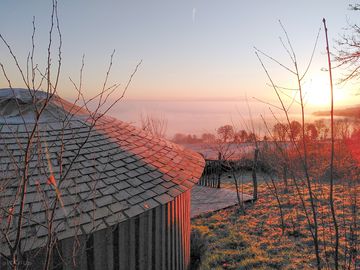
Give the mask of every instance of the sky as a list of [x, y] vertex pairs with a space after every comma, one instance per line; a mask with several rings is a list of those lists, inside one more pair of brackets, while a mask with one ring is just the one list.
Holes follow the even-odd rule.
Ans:
[[[62, 68], [60, 88], [63, 97], [71, 98], [76, 94], [68, 77], [78, 82], [82, 58], [85, 54], [85, 64], [83, 82], [86, 93], [90, 96], [99, 91], [102, 87], [112, 51], [115, 51], [109, 84], [117, 82], [124, 86], [139, 61], [142, 63], [127, 94], [127, 99], [156, 100], [238, 100], [254, 97], [265, 102], [273, 102], [275, 97], [264, 72], [254, 53], [254, 45], [287, 65], [290, 61], [279, 40], [283, 33], [278, 21], [281, 20], [289, 35], [298, 58], [301, 71], [306, 68], [323, 16], [327, 21], [332, 49], [336, 41], [348, 21], [357, 22], [356, 12], [350, 11], [347, 7], [354, 1], [338, 0], [304, 0], [300, 1], [286, 0], [219, 1], [211, 0], [191, 0], [171, 1], [165, 0], [129, 1], [61, 0], [58, 4], [58, 12], [63, 42], [62, 53]], [[50, 23], [51, 2], [43, 0], [1, 0], [0, 5], [0, 32], [12, 47], [23, 67], [31, 47], [32, 19], [35, 15], [36, 32], [35, 37], [35, 56], [40, 67], [44, 67]], [[310, 102], [321, 106], [328, 100], [320, 90], [328, 81], [326, 72], [320, 70], [328, 65], [326, 61], [324, 35], [322, 28], [313, 62], [308, 75], [304, 80], [305, 90], [314, 93], [308, 95]], [[0, 58], [15, 86], [22, 86], [15, 68], [4, 44], [0, 44]], [[290, 75], [277, 66], [266, 61], [267, 67], [277, 83], [291, 88], [294, 81]], [[355, 86], [350, 84], [344, 88], [338, 87], [336, 94], [340, 105], [355, 104], [359, 103], [353, 94]], [[0, 87], [7, 87], [7, 82], [0, 74]], [[336, 70], [334, 75], [337, 79], [342, 72]]]

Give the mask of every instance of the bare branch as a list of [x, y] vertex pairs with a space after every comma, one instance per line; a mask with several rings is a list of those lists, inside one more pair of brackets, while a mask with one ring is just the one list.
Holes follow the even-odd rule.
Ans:
[[272, 57], [255, 47], [254, 48], [256, 51], [257, 52], [261, 54], [267, 58], [271, 60], [279, 65], [288, 71], [295, 75], [296, 75], [296, 72], [292, 70], [286, 66], [279, 62], [279, 61]]

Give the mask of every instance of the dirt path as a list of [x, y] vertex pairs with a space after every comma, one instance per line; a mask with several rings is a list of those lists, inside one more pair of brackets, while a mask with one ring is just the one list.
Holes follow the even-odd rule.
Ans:
[[[203, 213], [211, 212], [229, 207], [237, 204], [238, 202], [236, 192], [225, 188], [220, 188], [220, 189], [201, 186], [195, 185], [192, 190], [191, 197], [191, 218], [195, 217]], [[252, 200], [252, 196], [244, 194], [240, 194], [241, 199], [245, 202]]]

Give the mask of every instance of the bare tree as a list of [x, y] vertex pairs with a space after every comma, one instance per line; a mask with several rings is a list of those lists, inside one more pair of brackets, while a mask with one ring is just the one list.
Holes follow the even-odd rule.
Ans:
[[[267, 126], [268, 135], [272, 140], [272, 145], [261, 151], [261, 158], [266, 160], [274, 170], [269, 173], [268, 179], [265, 183], [277, 202], [282, 230], [293, 236], [299, 235], [299, 230], [307, 229], [312, 238], [317, 268], [336, 269], [358, 269], [358, 246], [353, 240], [358, 238], [353, 228], [358, 228], [356, 221], [358, 195], [358, 178], [357, 174], [359, 169], [358, 156], [358, 147], [350, 135], [351, 131], [356, 133], [356, 128], [351, 126], [347, 119], [335, 120], [333, 98], [331, 56], [327, 36], [327, 28], [324, 20], [323, 24], [327, 41], [326, 47], [329, 69], [331, 101], [329, 115], [330, 120], [318, 120], [313, 123], [305, 123], [305, 107], [303, 102], [301, 84], [305, 74], [299, 72], [297, 60], [286, 33], [287, 46], [283, 45], [293, 65], [289, 67], [261, 51], [257, 49], [257, 55], [274, 91], [280, 101], [280, 106], [270, 105], [274, 108], [281, 109], [285, 116], [285, 123], [281, 122], [272, 111], [276, 123], [273, 130]], [[279, 65], [295, 76], [296, 87], [283, 87], [276, 85], [263, 61], [264, 57]], [[299, 105], [302, 112], [302, 121], [295, 126], [289, 114], [289, 102], [290, 106]], [[283, 185], [275, 178], [280, 178], [283, 166], [287, 168], [286, 179]], [[289, 91], [296, 91], [297, 95], [296, 100], [289, 99], [289, 95], [284, 95], [285, 88]], [[307, 226], [299, 225], [300, 220], [305, 217]], [[291, 206], [284, 208], [283, 202]], [[287, 231], [290, 225], [293, 231]], [[352, 206], [348, 206], [351, 201]]]
[[319, 139], [322, 140], [326, 140], [328, 137], [329, 130], [326, 124], [325, 123], [324, 119], [319, 119], [321, 120], [315, 120], [314, 124], [317, 130], [319, 135]]
[[233, 126], [229, 125], [225, 125], [223, 126], [222, 126], [217, 129], [217, 133], [220, 139], [223, 143], [227, 143], [231, 141], [233, 141], [235, 133], [234, 130]]
[[156, 116], [153, 114], [147, 114], [141, 113], [140, 117], [141, 123], [141, 128], [146, 131], [147, 131], [152, 134], [159, 137], [164, 137], [166, 136], [168, 120], [162, 115], [158, 116]]
[[[13, 86], [11, 77], [7, 71], [7, 67], [0, 58], [1, 71], [8, 84], [8, 94], [14, 96], [12, 107], [24, 128], [24, 132], [20, 134], [10, 126], [4, 116], [0, 129], [6, 129], [10, 130], [18, 148], [22, 150], [22, 155], [18, 156], [12, 151], [10, 145], [5, 145], [5, 149], [0, 149], [2, 156], [4, 153], [11, 162], [12, 172], [16, 174], [0, 172], [0, 193], [6, 192], [6, 185], [15, 179], [18, 184], [16, 194], [8, 201], [0, 201], [0, 221], [6, 220], [6, 226], [1, 227], [0, 241], [4, 244], [9, 252], [0, 254], [1, 260], [5, 260], [12, 270], [26, 268], [28, 257], [24, 246], [31, 246], [35, 244], [26, 239], [25, 229], [28, 223], [35, 222], [40, 228], [45, 230], [47, 236], [43, 269], [51, 269], [51, 259], [56, 249], [57, 242], [56, 231], [61, 224], [56, 220], [56, 216], [59, 212], [58, 208], [62, 209], [65, 215], [72, 215], [79, 212], [76, 208], [69, 209], [64, 206], [63, 196], [60, 191], [62, 186], [66, 183], [70, 173], [74, 170], [75, 163], [80, 157], [83, 149], [91, 137], [99, 121], [116, 103], [124, 97], [141, 62], [137, 65], [120, 93], [114, 96], [120, 85], [116, 83], [109, 85], [109, 81], [114, 53], [111, 56], [109, 65], [104, 82], [98, 93], [90, 99], [85, 99], [82, 84], [84, 57], [80, 70], [79, 84], [70, 79], [77, 93], [75, 104], [68, 103], [58, 97], [58, 88], [62, 64], [62, 39], [58, 14], [58, 0], [53, 0], [51, 7], [51, 17], [48, 44], [46, 54], [46, 65], [42, 68], [36, 63], [35, 54], [35, 18], [33, 23], [32, 46], [25, 67], [20, 66], [20, 62], [11, 46], [4, 36], [0, 33], [0, 39], [8, 50], [8, 54], [12, 59], [25, 87], [24, 96], [18, 99], [18, 90]], [[47, 216], [42, 220], [37, 218], [25, 208], [27, 201], [32, 199], [28, 197], [28, 190], [34, 188], [32, 183], [34, 162], [36, 162], [40, 179], [35, 184], [38, 207], [44, 208]], [[43, 118], [46, 118], [50, 110], [55, 110], [60, 107], [56, 116], [58, 120], [57, 126], [60, 130], [56, 134], [56, 142], [47, 142], [48, 133], [44, 129]], [[66, 130], [73, 124], [72, 119], [79, 114], [86, 116], [86, 126], [82, 128], [86, 135], [81, 137], [75, 133], [69, 134]], [[65, 152], [69, 138], [76, 142], [71, 157]], [[95, 103], [94, 109], [90, 110], [89, 106], [91, 102]], [[56, 154], [57, 164], [50, 162]], [[26, 97], [28, 106], [20, 101]], [[58, 50], [55, 57], [52, 53], [54, 49]], [[40, 181], [46, 181], [45, 187]], [[31, 115], [32, 121], [27, 120]], [[75, 244], [74, 251], [78, 248]], [[0, 137], [0, 141], [6, 139]], [[109, 101], [111, 97], [113, 101]]]
[[[286, 40], [286, 44], [281, 38], [280, 40], [282, 45], [290, 59], [292, 66], [288, 67], [259, 49], [255, 48], [256, 55], [261, 64], [280, 103], [280, 107], [286, 118], [286, 123], [289, 128], [288, 132], [290, 140], [297, 152], [302, 164], [302, 167], [307, 184], [307, 189], [310, 201], [310, 208], [312, 219], [310, 218], [307, 207], [304, 205], [303, 209], [306, 215], [313, 241], [317, 264], [317, 268], [321, 270], [321, 264], [318, 231], [318, 213], [316, 208], [316, 204], [313, 192], [313, 185], [309, 174], [308, 161], [308, 151], [306, 141], [302, 140], [301, 149], [296, 142], [297, 138], [297, 133], [294, 134], [291, 122], [289, 116], [289, 107], [285, 104], [281, 94], [282, 89], [289, 89], [287, 88], [278, 86], [274, 82], [263, 62], [260, 55], [270, 60], [283, 68], [293, 75], [297, 84], [296, 89], [299, 99], [298, 104], [300, 105], [301, 113], [301, 137], [305, 139], [305, 114], [304, 95], [302, 87], [302, 82], [306, 75], [310, 67], [318, 40], [320, 29], [319, 30], [310, 60], [304, 72], [300, 74], [297, 57], [290, 41], [288, 34], [280, 21]], [[290, 106], [294, 103], [295, 98], [291, 101]]]
[[[339, 82], [346, 82], [350, 80], [358, 80], [360, 76], [360, 28], [357, 23], [352, 23], [348, 22], [348, 25], [345, 32], [337, 41], [337, 49], [335, 57], [335, 60], [337, 63], [336, 67], [340, 67], [344, 69], [345, 73], [343, 77]], [[349, 9], [358, 12], [359, 10], [359, 4], [355, 3], [357, 4], [349, 5]]]
[[281, 141], [285, 141], [287, 136], [287, 129], [288, 129], [286, 125], [281, 123], [276, 123], [273, 128], [273, 133], [277, 139]]
[[323, 18], [324, 29], [325, 33], [326, 41], [326, 47], [328, 60], [329, 72], [330, 87], [331, 101], [331, 109], [330, 113], [331, 119], [331, 147], [330, 170], [330, 191], [329, 200], [331, 211], [332, 218], [334, 226], [335, 232], [335, 254], [334, 258], [335, 268], [337, 270], [339, 267], [339, 230], [336, 211], [335, 209], [334, 196], [334, 182], [333, 171], [334, 167], [335, 147], [334, 124], [334, 101], [332, 73], [330, 53], [328, 37], [328, 31], [325, 18]]

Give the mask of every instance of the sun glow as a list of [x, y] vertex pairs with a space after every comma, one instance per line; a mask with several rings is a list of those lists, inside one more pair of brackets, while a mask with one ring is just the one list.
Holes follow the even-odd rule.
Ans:
[[[330, 87], [329, 78], [326, 76], [317, 76], [304, 83], [302, 87], [304, 95], [304, 99], [305, 103], [313, 107], [329, 107], [331, 102]], [[340, 89], [334, 84], [334, 104], [339, 105], [345, 105], [346, 98], [346, 94], [344, 89]]]

